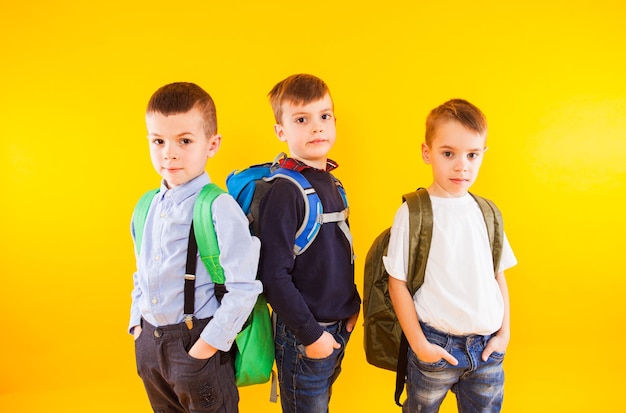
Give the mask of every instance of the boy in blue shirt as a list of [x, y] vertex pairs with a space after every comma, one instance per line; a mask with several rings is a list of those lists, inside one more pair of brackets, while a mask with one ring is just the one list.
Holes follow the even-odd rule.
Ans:
[[[354, 270], [351, 243], [336, 221], [322, 225], [314, 241], [299, 256], [294, 254], [295, 235], [303, 221], [306, 210], [301, 191], [294, 183], [286, 179], [275, 179], [261, 202], [259, 216], [261, 251], [259, 278], [263, 282], [265, 295], [277, 317], [277, 324], [275, 341], [282, 411], [288, 413], [319, 413], [328, 411], [332, 384], [339, 375], [345, 348], [359, 314], [360, 300], [354, 281]], [[325, 214], [345, 210], [344, 201], [330, 172], [338, 165], [326, 157], [335, 142], [336, 135], [333, 102], [326, 84], [315, 76], [302, 74], [290, 76], [279, 83], [268, 93], [275, 117], [275, 132], [279, 140], [286, 143], [291, 156], [280, 163], [282, 167], [298, 171], [310, 182], [321, 200]]]
[[162, 178], [160, 190], [153, 200], [148, 213], [140, 251], [136, 256], [137, 264], [134, 280], [129, 328], [134, 337], [138, 373], [143, 381], [154, 412], [237, 412], [239, 396], [235, 383], [234, 366], [228, 352], [242, 326], [251, 311], [263, 287], [256, 279], [260, 245], [258, 239], [250, 235], [247, 219], [234, 199], [228, 194], [219, 194], [212, 206], [212, 216], [220, 250], [220, 263], [224, 270], [226, 293], [220, 303], [214, 292], [214, 285], [202, 261], [196, 255], [196, 271], [193, 324], [184, 323], [184, 291], [188, 243], [195, 199], [200, 190], [211, 181], [205, 170], [206, 163], [219, 149], [221, 137], [217, 132], [216, 110], [211, 96], [196, 84], [179, 82], [166, 85], [155, 92], [148, 103], [146, 118], [151, 159], [155, 169]]
[[486, 150], [487, 123], [483, 113], [473, 104], [461, 99], [453, 99], [432, 110], [427, 118], [425, 140], [422, 146], [422, 159], [432, 167], [433, 182], [427, 189], [431, 200], [433, 213], [433, 233], [423, 286], [411, 297], [407, 284], [409, 232], [409, 212], [405, 202], [397, 212], [392, 226], [387, 256], [382, 258], [389, 277], [389, 292], [398, 319], [408, 341], [407, 399], [402, 408], [404, 413], [428, 413], [437, 412], [448, 391], [452, 390], [456, 395], [459, 412], [499, 412], [502, 404], [504, 375], [502, 364], [510, 336], [509, 297], [504, 271], [517, 263], [505, 235], [499, 267], [494, 275], [494, 265], [485, 222], [479, 206], [468, 191], [476, 179]]

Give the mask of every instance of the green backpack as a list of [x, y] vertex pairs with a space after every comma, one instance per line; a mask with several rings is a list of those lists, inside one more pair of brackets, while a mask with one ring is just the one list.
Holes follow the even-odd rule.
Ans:
[[[397, 372], [395, 402], [400, 405], [399, 400], [406, 380], [408, 343], [403, 333], [392, 305], [388, 290], [388, 276], [381, 257], [386, 256], [391, 230], [387, 228], [374, 240], [367, 254], [364, 269], [364, 292], [363, 303], [364, 325], [364, 345], [367, 362], [377, 367]], [[412, 297], [423, 283], [432, 235], [433, 220], [432, 205], [427, 190], [421, 187], [416, 191], [404, 195], [402, 200], [407, 202], [409, 210], [409, 257], [408, 270], [409, 278], [407, 285]], [[503, 235], [502, 217], [500, 212], [493, 202], [477, 195], [471, 194], [479, 205], [484, 217], [492, 250], [494, 272], [498, 269], [502, 251]]]
[[[275, 356], [274, 351], [273, 329], [268, 307], [265, 297], [261, 294], [240, 333], [237, 335], [233, 349], [237, 386], [244, 386], [265, 383], [270, 379]], [[212, 202], [221, 194], [226, 192], [213, 183], [205, 186], [198, 195], [194, 207], [193, 215], [194, 231], [200, 257], [210, 275], [215, 286], [216, 295], [219, 300], [225, 291], [224, 284], [225, 279], [223, 270], [219, 261], [219, 248], [212, 219]], [[144, 194], [137, 204], [133, 213], [133, 225], [137, 255], [139, 253], [143, 236], [145, 222], [152, 200], [159, 190], [155, 189]]]

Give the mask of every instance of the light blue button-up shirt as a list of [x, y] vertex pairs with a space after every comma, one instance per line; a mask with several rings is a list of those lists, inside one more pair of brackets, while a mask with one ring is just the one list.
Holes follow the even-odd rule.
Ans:
[[[137, 270], [134, 275], [129, 331], [139, 324], [142, 317], [153, 326], [162, 326], [184, 322], [184, 278], [189, 235], [195, 199], [200, 191], [210, 181], [207, 172], [180, 186], [169, 189], [162, 183], [159, 193], [154, 197], [147, 216], [141, 250], [136, 256]], [[212, 346], [223, 351], [229, 350], [237, 334], [246, 320], [262, 290], [262, 285], [256, 278], [260, 246], [260, 241], [249, 233], [248, 221], [236, 201], [229, 194], [222, 194], [215, 199], [212, 208], [213, 220], [220, 250], [220, 263], [224, 270], [227, 293], [219, 304], [214, 294], [214, 284], [198, 254], [197, 261], [195, 292], [195, 317], [199, 319], [214, 317], [201, 334], [202, 338]]]

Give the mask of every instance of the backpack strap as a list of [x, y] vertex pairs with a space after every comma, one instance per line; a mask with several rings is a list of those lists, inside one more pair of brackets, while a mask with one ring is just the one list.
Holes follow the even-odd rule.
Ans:
[[[404, 195], [403, 199], [407, 204], [409, 211], [409, 257], [407, 277], [408, 277], [407, 285], [412, 297], [424, 282], [425, 272], [432, 236], [433, 220], [432, 206], [428, 192], [425, 188], [419, 188], [418, 190]], [[396, 384], [394, 396], [395, 401], [398, 406], [403, 406], [400, 402], [400, 398], [405, 386], [406, 378], [408, 371], [408, 352], [409, 344], [403, 332], [400, 338], [400, 342], [397, 367], [396, 370]]]
[[330, 174], [332, 178], [335, 183], [344, 203], [344, 205], [345, 209], [349, 211], [349, 207], [346, 193], [344, 188], [342, 184], [334, 175]]
[[[330, 213], [324, 213], [322, 203], [315, 189], [305, 177], [299, 172], [294, 170], [283, 168], [277, 168], [265, 181], [270, 182], [276, 178], [283, 178], [288, 180], [295, 184], [302, 194], [305, 204], [304, 218], [301, 225], [296, 232], [294, 250], [294, 255], [302, 254], [310, 245], [316, 236], [323, 224], [328, 223], [337, 222], [342, 231], [348, 240], [352, 251], [352, 237], [348, 226], [346, 222], [348, 215], [348, 209], [347, 207], [342, 211]], [[348, 203], [342, 186], [338, 184], [339, 191], [344, 201], [344, 206]]]
[[[344, 210], [336, 213], [323, 214], [324, 218], [324, 222], [337, 222], [337, 224], [344, 234], [350, 245], [351, 253], [351, 263], [354, 263], [355, 256], [354, 252], [353, 241], [350, 229], [347, 223], [349, 215], [349, 207], [346, 193], [344, 188], [341, 182], [335, 177], [331, 174], [332, 178], [335, 183], [344, 203]], [[333, 220], [331, 221], [326, 218], [327, 215], [333, 216]]]
[[201, 259], [210, 275], [213, 283], [223, 285], [225, 281], [224, 272], [219, 261], [219, 248], [212, 217], [212, 205], [214, 200], [225, 191], [215, 184], [211, 183], [205, 186], [199, 193], [194, 204], [193, 217], [192, 225], [193, 225]]
[[159, 191], [159, 189], [152, 189], [143, 194], [136, 205], [133, 212], [131, 226], [135, 244], [136, 253], [139, 254], [140, 252], [145, 227], [145, 223], [153, 198]]
[[497, 274], [499, 267], [503, 246], [503, 219], [500, 211], [492, 201], [477, 195], [471, 194], [479, 206], [482, 212], [487, 228], [489, 240], [492, 252], [494, 271]]
[[184, 320], [190, 330], [193, 326], [193, 316], [195, 311], [194, 307], [196, 270], [196, 254], [200, 251], [200, 257], [210, 275], [213, 282], [216, 298], [220, 301], [226, 292], [224, 272], [219, 261], [219, 248], [212, 217], [212, 203], [224, 191], [215, 184], [211, 183], [203, 187], [195, 200], [188, 244], [184, 291]]
[[408, 275], [408, 287], [412, 297], [416, 292], [423, 283], [432, 234], [433, 218], [432, 206], [428, 192], [425, 188], [419, 188], [418, 190], [404, 195], [402, 199], [406, 202], [409, 209], [409, 250]]

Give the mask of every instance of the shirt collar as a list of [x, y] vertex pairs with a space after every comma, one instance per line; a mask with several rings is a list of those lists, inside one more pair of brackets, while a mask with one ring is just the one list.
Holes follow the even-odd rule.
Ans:
[[[302, 172], [304, 170], [308, 169], [319, 170], [319, 169], [311, 166], [301, 161], [297, 160], [293, 158], [284, 158], [279, 161], [280, 167], [287, 169], [294, 170], [298, 172]], [[327, 159], [326, 168], [326, 172], [329, 172], [339, 167], [338, 163], [330, 159]]]
[[191, 196], [200, 192], [204, 186], [211, 182], [207, 172], [203, 172], [201, 175], [183, 184], [170, 189], [167, 188], [163, 179], [160, 188], [160, 194], [161, 200], [165, 197], [171, 197], [176, 203], [180, 203]]

